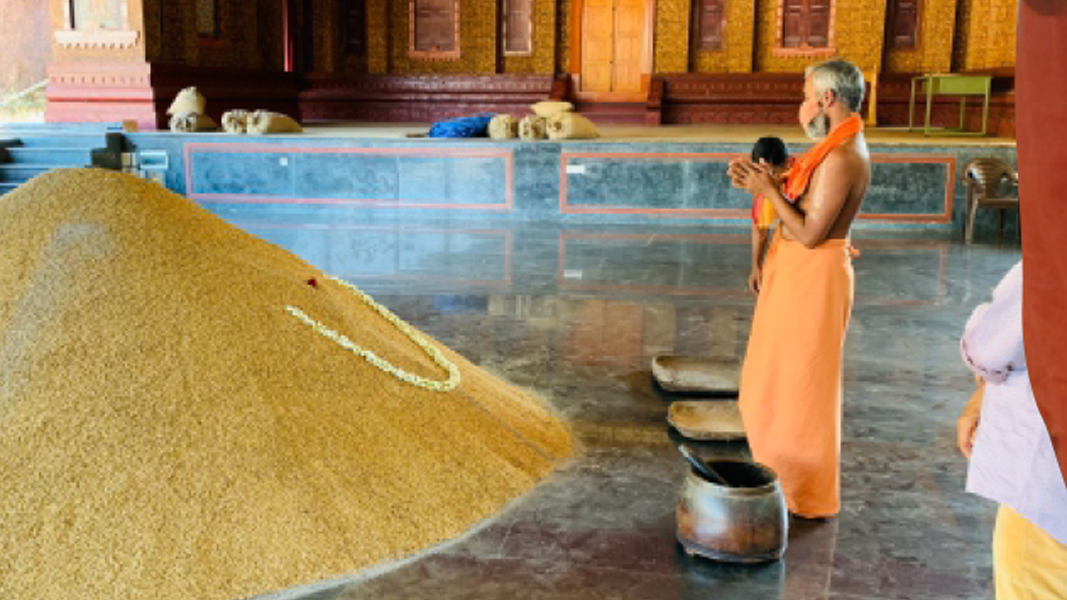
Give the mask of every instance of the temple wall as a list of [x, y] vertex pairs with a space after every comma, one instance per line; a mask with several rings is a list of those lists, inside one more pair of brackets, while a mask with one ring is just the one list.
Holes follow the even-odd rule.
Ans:
[[[408, 2], [392, 0], [367, 0], [368, 20], [368, 56], [369, 72], [383, 74], [489, 74], [497, 72], [498, 35], [497, 18], [497, 0], [461, 0], [460, 47], [460, 58], [455, 60], [423, 60], [410, 58], [410, 11]], [[556, 67], [556, 41], [557, 7], [555, 0], [535, 0], [533, 22], [533, 52], [527, 56], [505, 56], [503, 60], [503, 72], [517, 74], [552, 74]]]
[[758, 7], [758, 29], [756, 33], [756, 71], [770, 73], [799, 73], [814, 62], [835, 56], [850, 60], [864, 71], [880, 69], [885, 37], [885, 0], [834, 0], [832, 23], [832, 45], [837, 52], [816, 54], [790, 55], [776, 49], [779, 24], [779, 0], [760, 0]]
[[[451, 58], [412, 58], [409, 0], [366, 0], [366, 44], [360, 50], [345, 49], [344, 12], [350, 0], [218, 0], [217, 35], [204, 37], [197, 30], [198, 4], [212, 0], [50, 0], [52, 30], [67, 29], [69, 6], [81, 4], [103, 14], [124, 6], [126, 38], [108, 33], [105, 41], [123, 38], [123, 43], [70, 42], [52, 41], [56, 118], [113, 118], [122, 107], [159, 103], [177, 86], [200, 80], [216, 89], [216, 96], [267, 107], [266, 99], [303, 110], [314, 103], [313, 119], [394, 118], [409, 120], [492, 105], [500, 93], [516, 93], [558, 98], [569, 93], [566, 82], [552, 77], [577, 71], [572, 54], [575, 0], [534, 0], [532, 54], [501, 57], [499, 0], [459, 0], [459, 55]], [[995, 110], [998, 133], [1012, 130], [1011, 70], [1014, 62], [1014, 0], [924, 0], [916, 50], [886, 50], [886, 0], [833, 0], [831, 50], [801, 52], [778, 49], [780, 0], [725, 0], [724, 44], [721, 51], [693, 51], [691, 41], [692, 0], [652, 0], [652, 77], [668, 83], [647, 86], [663, 93], [662, 121], [658, 102], [650, 99], [647, 113], [630, 116], [645, 122], [735, 122], [738, 112], [751, 119], [792, 119], [793, 77], [815, 62], [835, 56], [851, 60], [865, 71], [881, 71], [887, 78], [880, 82], [896, 103], [895, 89], [913, 73], [994, 70], [1003, 81], [997, 84], [1004, 106]], [[751, 105], [736, 100], [756, 94], [771, 95], [764, 99], [781, 108], [752, 114]], [[285, 27], [294, 32], [292, 73], [286, 73]], [[889, 123], [899, 124], [899, 107], [887, 106]], [[426, 106], [411, 107], [413, 89]], [[367, 75], [389, 75], [395, 77], [373, 81]], [[445, 79], [417, 79], [424, 74], [451, 78]], [[691, 106], [675, 106], [684, 95]], [[450, 97], [449, 85], [464, 91]], [[246, 93], [252, 80], [259, 91]], [[352, 108], [355, 99], [370, 105]]]
[[1015, 63], [1017, 9], [1015, 0], [963, 0], [957, 16], [958, 25], [955, 38], [955, 46], [952, 66], [954, 71], [966, 71], [1013, 68]]
[[691, 50], [690, 22], [692, 13], [692, 0], [657, 0], [657, 10], [655, 56], [655, 72], [660, 73], [681, 73], [688, 72], [711, 73], [749, 73], [753, 71], [754, 31], [756, 12], [752, 1], [727, 0], [725, 4], [726, 15], [722, 50], [716, 51]]
[[923, 0], [917, 47], [909, 50], [888, 50], [882, 71], [893, 73], [920, 73], [947, 72], [951, 69], [954, 34], [956, 23], [957, 0]]
[[258, 69], [280, 69], [282, 65], [282, 42], [280, 32], [281, 0], [264, 0], [245, 2], [232, 0], [219, 2], [217, 18], [218, 34], [214, 37], [201, 36], [197, 30], [197, 7], [195, 2], [162, 2], [158, 0], [145, 0], [154, 6], [158, 20], [150, 18], [148, 60], [152, 62], [179, 63], [189, 66]]
[[[690, 26], [693, 0], [655, 0], [653, 69], [656, 74], [699, 73], [798, 73], [814, 61], [834, 55], [849, 59], [863, 69], [899, 73], [1010, 68], [1014, 61], [1014, 0], [923, 0], [918, 48], [911, 50], [885, 50], [885, 0], [834, 0], [832, 51], [800, 53], [777, 49], [781, 0], [725, 0], [726, 20], [722, 51], [691, 51]], [[410, 9], [407, 0], [367, 0], [367, 51], [355, 56], [342, 50], [339, 0], [306, 0], [309, 7], [297, 24], [311, 41], [304, 46], [308, 72], [342, 74], [545, 74], [570, 71], [571, 0], [535, 0], [533, 53], [528, 56], [508, 56], [498, 62], [498, 0], [460, 0], [460, 57], [446, 60], [410, 58]], [[55, 48], [56, 61], [108, 58], [202, 66], [276, 69], [282, 66], [281, 0], [219, 1], [219, 38], [207, 40], [196, 33], [196, 0], [109, 0], [128, 5], [130, 28], [138, 32], [138, 43], [129, 48]], [[63, 1], [52, 0], [52, 27], [62, 27]]]
[[505, 73], [528, 74], [552, 74], [555, 68], [556, 36], [556, 6], [554, 0], [535, 0], [533, 23], [533, 53], [529, 56], [505, 56], [504, 61], [504, 69]]

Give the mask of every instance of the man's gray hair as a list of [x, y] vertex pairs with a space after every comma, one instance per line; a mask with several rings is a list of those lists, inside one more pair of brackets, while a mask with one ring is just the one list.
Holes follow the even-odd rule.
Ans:
[[845, 60], [835, 59], [807, 67], [806, 76], [812, 78], [816, 93], [820, 95], [826, 91], [832, 91], [836, 97], [854, 112], [858, 112], [861, 108], [865, 92], [865, 84], [863, 74], [855, 65]]

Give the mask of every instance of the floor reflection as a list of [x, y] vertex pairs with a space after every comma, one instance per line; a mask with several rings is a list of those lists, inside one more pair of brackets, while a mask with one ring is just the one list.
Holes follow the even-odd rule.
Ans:
[[[685, 228], [581, 227], [531, 224], [502, 227], [465, 224], [344, 223], [335, 225], [299, 219], [235, 223], [360, 286], [406, 319], [493, 372], [550, 398], [572, 422], [585, 448], [584, 454], [475, 535], [374, 579], [317, 592], [313, 599], [589, 599], [821, 598], [927, 600], [986, 598], [991, 594], [989, 543], [993, 506], [963, 494], [965, 463], [954, 454], [952, 426], [971, 384], [958, 355], [958, 337], [969, 313], [1019, 257], [1018, 246], [973, 245], [864, 231], [857, 235], [856, 304], [846, 350], [842, 515], [831, 522], [794, 524], [785, 561], [757, 567], [718, 564], [684, 555], [674, 541], [674, 502], [686, 469], [664, 424], [670, 396], [650, 383], [649, 361], [660, 353], [730, 357], [742, 357], [751, 321], [752, 299], [744, 290], [751, 255], [745, 232]], [[744, 445], [694, 444], [702, 455], [744, 455]]]

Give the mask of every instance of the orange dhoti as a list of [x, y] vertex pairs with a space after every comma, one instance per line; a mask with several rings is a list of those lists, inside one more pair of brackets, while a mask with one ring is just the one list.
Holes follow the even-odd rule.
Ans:
[[767, 257], [740, 384], [740, 410], [754, 459], [777, 472], [791, 513], [807, 517], [829, 517], [839, 512], [843, 347], [851, 313], [854, 278], [849, 245], [845, 240], [827, 240], [813, 250], [778, 235]]

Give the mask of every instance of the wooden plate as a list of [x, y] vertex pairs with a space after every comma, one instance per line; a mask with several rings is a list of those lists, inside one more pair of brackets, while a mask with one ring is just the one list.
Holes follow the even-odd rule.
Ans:
[[697, 440], [712, 440], [725, 441], [746, 439], [745, 433], [737, 401], [723, 400], [725, 401], [678, 401], [671, 404], [668, 415], [668, 422], [685, 437]]
[[721, 360], [698, 357], [674, 356], [659, 356], [653, 359], [651, 368], [653, 376], [663, 389], [674, 392], [705, 393], [720, 395], [737, 395], [739, 387], [740, 365], [736, 360]]

